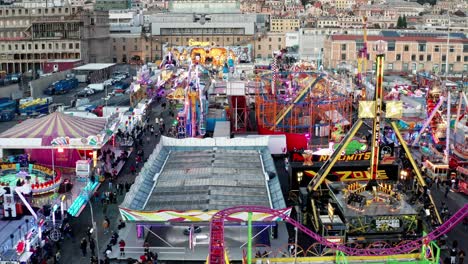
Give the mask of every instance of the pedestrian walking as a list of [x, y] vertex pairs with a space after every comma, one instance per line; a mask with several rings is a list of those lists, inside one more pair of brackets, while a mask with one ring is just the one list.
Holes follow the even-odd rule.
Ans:
[[448, 196], [448, 194], [450, 190], [450, 186], [447, 184], [445, 188], [445, 192], [444, 197], [447, 198]]
[[155, 120], [155, 124], [158, 125], [159, 125], [159, 117], [156, 117]]
[[457, 250], [455, 247], [451, 249], [450, 254], [450, 264], [456, 264], [456, 260], [458, 253], [457, 255]]
[[113, 186], [112, 179], [108, 179], [108, 190], [111, 191]]
[[85, 257], [87, 253], [87, 241], [85, 237], [83, 237], [80, 243], [80, 247], [82, 252], [83, 257]]
[[124, 186], [123, 183], [119, 183], [119, 194], [122, 195], [123, 193]]
[[93, 228], [89, 227], [87, 229], [87, 234], [86, 232], [88, 239], [89, 241], [91, 239], [92, 229]]
[[458, 262], [459, 264], [463, 264], [464, 263], [464, 259], [466, 254], [464, 251], [465, 250], [460, 250], [458, 256], [459, 256], [459, 260]]
[[120, 254], [121, 257], [124, 257], [125, 255], [125, 245], [126, 245], [124, 240], [122, 238], [119, 242]]
[[130, 167], [130, 172], [131, 170], [132, 175], [135, 175], [136, 169], [135, 165], [132, 164]]
[[95, 256], [95, 252], [96, 246], [94, 239], [90, 238], [89, 241], [89, 245], [92, 257], [93, 256]]
[[110, 225], [110, 221], [107, 216], [106, 216], [104, 220], [102, 225], [104, 230], [104, 234], [108, 234], [109, 233]]
[[154, 135], [154, 126], [151, 125], [150, 129], [151, 135]]
[[164, 124], [164, 120], [163, 117], [160, 117], [159, 124], [162, 125]]
[[438, 177], [436, 177], [435, 181], [436, 185], [436, 189], [438, 190], [440, 185], [440, 178]]

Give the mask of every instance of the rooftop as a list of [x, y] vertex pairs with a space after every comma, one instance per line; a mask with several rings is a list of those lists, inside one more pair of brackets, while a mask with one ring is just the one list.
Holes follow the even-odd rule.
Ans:
[[115, 63], [90, 63], [88, 64], [87, 64], [74, 68], [74, 70], [100, 70], [105, 69], [111, 67], [115, 65]]
[[217, 210], [240, 205], [256, 205], [280, 209], [286, 207], [277, 176], [270, 179], [269, 174], [276, 174], [276, 170], [268, 148], [268, 137], [250, 139], [244, 138], [227, 139], [223, 138], [193, 139], [173, 139], [164, 137], [150, 157], [120, 207], [125, 209], [144, 211], [174, 210], [179, 211], [200, 210], [204, 211]]

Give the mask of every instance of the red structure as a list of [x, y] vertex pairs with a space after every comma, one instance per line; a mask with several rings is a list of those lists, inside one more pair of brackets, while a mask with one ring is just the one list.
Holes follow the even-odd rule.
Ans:
[[230, 113], [231, 121], [231, 131], [234, 133], [245, 133], [249, 128], [249, 109], [247, 103], [246, 96], [229, 96]]
[[280, 211], [260, 206], [241, 206], [224, 209], [216, 213], [211, 219], [209, 257], [209, 264], [225, 264], [225, 251], [226, 249], [224, 241], [224, 223], [228, 216], [235, 213], [246, 212], [255, 212], [271, 214], [273, 216], [278, 217], [289, 223], [321, 244], [331, 249], [340, 251], [350, 256], [388, 256], [408, 253], [421, 248], [423, 244], [427, 244], [431, 241], [435, 240], [450, 231], [468, 215], [468, 205], [466, 205], [436, 229], [427, 235], [417, 240], [408, 240], [394, 247], [386, 248], [388, 247], [376, 248], [372, 247], [368, 248], [350, 247], [344, 245], [331, 242], [325, 238], [315, 233], [295, 220]]
[[43, 70], [44, 68], [44, 73], [48, 73], [59, 72], [67, 70], [70, 70], [83, 64], [83, 61], [79, 59], [56, 59], [58, 60], [53, 60], [47, 61], [44, 65]]

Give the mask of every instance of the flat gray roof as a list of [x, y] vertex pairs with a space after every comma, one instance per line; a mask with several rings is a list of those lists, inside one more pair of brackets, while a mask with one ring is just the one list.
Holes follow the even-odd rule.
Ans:
[[111, 67], [115, 65], [115, 63], [91, 63], [87, 64], [74, 68], [74, 70], [100, 70]]
[[207, 150], [176, 152], [171, 152], [162, 172], [158, 178], [154, 189], [144, 209], [146, 211], [169, 209], [174, 210], [217, 210], [240, 205], [254, 205], [271, 207], [268, 196], [265, 178], [262, 168], [262, 163], [259, 152], [254, 150], [212, 150]]

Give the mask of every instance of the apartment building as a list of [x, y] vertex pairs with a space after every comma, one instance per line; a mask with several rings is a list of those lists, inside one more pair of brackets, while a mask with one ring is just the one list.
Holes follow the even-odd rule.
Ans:
[[270, 32], [282, 33], [293, 32], [297, 31], [300, 27], [300, 21], [298, 18], [290, 17], [274, 17], [270, 18]]
[[77, 7], [57, 7], [35, 8], [7, 7], [0, 7], [0, 49], [0, 69], [12, 73], [26, 72], [31, 70], [35, 72], [43, 67], [44, 63], [50, 60], [58, 60], [81, 59], [84, 63], [93, 62], [110, 62], [108, 12], [83, 10]]
[[[376, 41], [382, 40], [387, 42], [386, 62], [385, 69], [395, 71], [403, 71], [407, 72], [424, 70], [438, 73], [445, 72], [445, 64], [448, 58], [448, 72], [453, 73], [468, 72], [468, 40], [465, 34], [459, 33], [451, 33], [448, 46], [447, 43], [447, 33], [408, 32], [400, 33], [393, 31], [386, 31], [377, 36], [368, 36], [368, 48], [370, 56], [370, 62], [367, 70], [375, 69], [375, 63], [371, 63], [375, 60], [376, 53], [373, 48]], [[363, 39], [362, 35], [331, 35], [326, 38], [324, 46], [329, 48], [324, 49], [324, 55], [323, 60], [325, 68], [335, 68], [346, 65], [356, 68], [358, 51], [363, 47]]]
[[272, 59], [273, 53], [282, 49], [286, 48], [286, 37], [284, 33], [273, 32], [269, 32], [261, 38], [257, 38], [253, 43], [255, 52], [255, 59]]
[[113, 10], [118, 10], [127, 9], [131, 7], [132, 1], [130, 0], [95, 0], [95, 9], [98, 10], [106, 11]]

